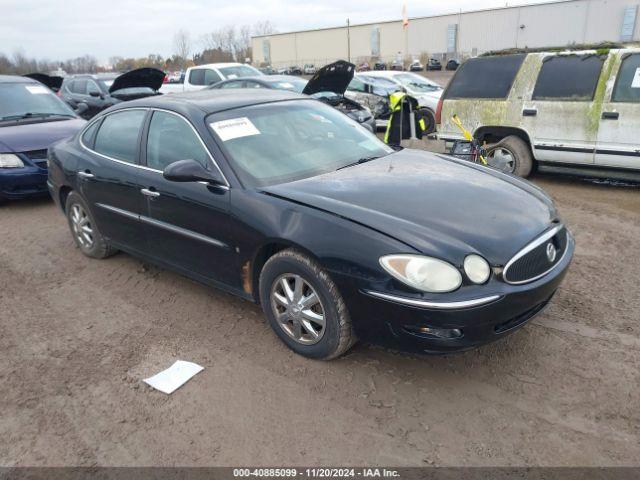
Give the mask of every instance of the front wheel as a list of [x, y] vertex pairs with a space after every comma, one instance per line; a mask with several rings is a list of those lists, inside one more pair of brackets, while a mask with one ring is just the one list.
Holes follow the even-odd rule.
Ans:
[[527, 143], [520, 138], [514, 135], [506, 137], [497, 143], [487, 147], [486, 159], [488, 165], [506, 173], [511, 173], [523, 177], [528, 177], [532, 170], [533, 164], [533, 160], [531, 151]]
[[350, 317], [345, 304], [335, 284], [317, 262], [305, 255], [293, 249], [287, 249], [272, 256], [265, 264], [260, 275], [260, 299], [264, 313], [274, 331], [287, 346], [297, 353], [309, 358], [328, 360], [342, 355], [354, 344], [355, 338]]

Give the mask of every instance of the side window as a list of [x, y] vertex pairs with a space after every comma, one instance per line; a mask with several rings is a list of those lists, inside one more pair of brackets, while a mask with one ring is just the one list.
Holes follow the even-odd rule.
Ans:
[[138, 140], [140, 131], [146, 114], [146, 110], [130, 110], [109, 115], [104, 118], [95, 138], [95, 143], [94, 150], [99, 153], [116, 159], [130, 163], [137, 163]]
[[71, 87], [71, 91], [74, 93], [79, 94], [86, 94], [87, 88], [87, 80], [85, 79], [78, 79], [74, 80]]
[[205, 69], [207, 70], [204, 70], [204, 79], [205, 85], [211, 85], [216, 83], [222, 80], [222, 79], [218, 73], [213, 70], [209, 69]]
[[225, 83], [221, 85], [221, 88], [226, 89], [232, 89], [243, 88], [243, 81], [231, 81]]
[[205, 70], [203, 69], [192, 69], [189, 74], [189, 83], [193, 85], [206, 85], [205, 82]]
[[90, 95], [93, 93], [96, 93], [101, 94], [102, 92], [98, 86], [94, 81], [88, 79], [87, 84], [87, 94]]
[[597, 84], [605, 57], [593, 54], [586, 55], [560, 55], [548, 57], [544, 59], [532, 96], [533, 100], [554, 100], [561, 99], [573, 101], [589, 101], [593, 99]]
[[74, 86], [75, 80], [69, 80], [68, 83], [65, 83], [65, 87], [68, 92], [74, 92]]
[[354, 77], [349, 84], [347, 88], [349, 91], [366, 92], [365, 83], [359, 79]]
[[507, 55], [472, 58], [463, 63], [454, 76], [445, 92], [446, 98], [475, 98], [498, 99], [507, 98], [516, 76], [526, 55], [516, 54], [518, 55]]
[[198, 136], [187, 122], [177, 115], [156, 111], [153, 115], [149, 128], [147, 143], [147, 166], [161, 171], [170, 164], [179, 160], [191, 159], [199, 162], [206, 168], [208, 164], [208, 155]]
[[94, 144], [94, 139], [96, 131], [101, 122], [98, 120], [86, 129], [82, 135], [82, 141], [88, 148], [93, 148]]
[[623, 59], [620, 67], [612, 97], [612, 102], [617, 102], [640, 103], [640, 54], [631, 54]]

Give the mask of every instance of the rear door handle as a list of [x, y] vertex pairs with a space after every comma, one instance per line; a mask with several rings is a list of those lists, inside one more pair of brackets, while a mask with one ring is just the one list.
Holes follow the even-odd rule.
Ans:
[[606, 119], [617, 120], [619, 117], [619, 112], [603, 112], [602, 115], [602, 119]]
[[536, 116], [537, 114], [537, 109], [524, 109], [522, 112], [523, 116]]
[[94, 174], [93, 174], [88, 170], [84, 170], [86, 171], [79, 171], [78, 170], [77, 175], [81, 178], [87, 179], [94, 178]]
[[143, 195], [150, 197], [159, 197], [160, 195], [160, 193], [155, 190], [153, 190], [144, 188], [140, 190]]

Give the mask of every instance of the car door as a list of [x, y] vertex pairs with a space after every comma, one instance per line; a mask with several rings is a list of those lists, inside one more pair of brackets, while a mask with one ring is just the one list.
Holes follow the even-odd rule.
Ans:
[[140, 144], [144, 122], [148, 109], [128, 109], [118, 111], [105, 116], [90, 126], [81, 139], [86, 154], [78, 168], [77, 175], [80, 192], [86, 200], [102, 234], [119, 247], [144, 253], [146, 246], [145, 233], [140, 223], [139, 218], [145, 205], [141, 189]]
[[203, 280], [216, 282], [240, 289], [241, 285], [237, 257], [231, 236], [229, 199], [230, 193], [228, 186], [214, 186], [201, 182], [178, 183], [166, 180], [161, 173], [165, 167], [178, 160], [191, 159], [199, 162], [208, 169], [218, 169], [216, 164], [193, 126], [183, 116], [167, 111], [154, 111], [149, 123], [144, 145], [147, 169], [143, 173], [146, 192], [146, 219], [150, 251], [159, 260], [198, 276]]
[[592, 122], [590, 113], [593, 106], [594, 97], [604, 61], [604, 56], [592, 54], [548, 55], [542, 59], [542, 64], [534, 87], [529, 98], [525, 98], [522, 110], [522, 126], [530, 134], [537, 160], [552, 162], [584, 164], [593, 164], [597, 136], [597, 123]]
[[608, 84], [605, 98], [600, 116], [596, 154], [596, 164], [601, 166], [640, 169], [640, 138], [637, 134], [640, 130], [640, 51], [631, 53], [620, 54], [619, 69], [617, 75], [612, 77], [613, 81]]

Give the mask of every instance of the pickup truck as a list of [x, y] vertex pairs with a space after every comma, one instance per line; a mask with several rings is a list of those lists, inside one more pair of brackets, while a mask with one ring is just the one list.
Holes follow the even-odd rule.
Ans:
[[238, 63], [214, 63], [187, 68], [183, 83], [164, 83], [160, 89], [160, 93], [176, 93], [203, 89], [208, 86], [228, 79], [264, 75], [259, 70], [249, 65]]

